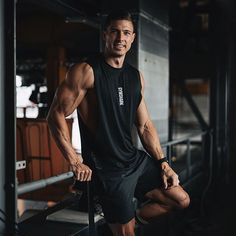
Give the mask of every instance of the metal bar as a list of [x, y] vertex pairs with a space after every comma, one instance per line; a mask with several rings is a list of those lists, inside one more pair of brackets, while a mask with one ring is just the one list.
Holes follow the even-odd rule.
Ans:
[[203, 131], [201, 132], [197, 132], [190, 135], [186, 136], [182, 138], [167, 142], [163, 143], [160, 144], [162, 145], [160, 146], [165, 147], [177, 144], [183, 142], [184, 142], [189, 139], [194, 138], [194, 137], [207, 134], [209, 131]]
[[89, 225], [89, 236], [95, 236], [97, 235], [96, 230], [94, 219], [94, 212], [93, 199], [93, 195], [91, 187], [91, 183], [89, 182], [87, 182], [87, 189], [88, 205], [88, 209]]
[[1, 114], [2, 120], [4, 124], [1, 131], [1, 138], [4, 144], [1, 158], [5, 159], [5, 166], [1, 166], [2, 169], [1, 174], [1, 178], [4, 178], [4, 187], [2, 190], [3, 195], [4, 195], [6, 219], [6, 226], [5, 235], [16, 235], [16, 228], [15, 223], [17, 218], [16, 195], [16, 144], [15, 140], [16, 128], [16, 116], [15, 112], [16, 102], [16, 87], [15, 83], [16, 71], [16, 56], [15, 52], [16, 46], [15, 27], [16, 23], [16, 16], [15, 12], [16, 8], [16, 1], [11, 1], [3, 0], [0, 7], [2, 11], [1, 14], [1, 18], [2, 22], [0, 28], [2, 25], [3, 29], [1, 36], [1, 39], [3, 48], [0, 49], [3, 53], [3, 60], [2, 64], [4, 68], [3, 71], [3, 77], [1, 77], [2, 90], [3, 96], [1, 100], [1, 106], [3, 109]]
[[206, 137], [202, 135], [202, 147], [201, 151], [202, 149], [201, 158], [201, 164], [204, 164], [204, 162], [206, 154]]
[[209, 134], [210, 143], [209, 147], [210, 151], [209, 156], [209, 170], [208, 175], [209, 173], [208, 181], [205, 188], [204, 188], [201, 198], [201, 212], [202, 216], [206, 217], [205, 206], [206, 208], [205, 204], [206, 196], [209, 190], [212, 183], [213, 177], [213, 134], [212, 130]]
[[[0, 41], [0, 75], [1, 79], [0, 86], [0, 100], [3, 104], [4, 98], [4, 77], [5, 73], [4, 62], [4, 56], [5, 40], [3, 36], [4, 34], [4, 1], [0, 1], [0, 36], [1, 34]], [[2, 132], [0, 134], [0, 172], [1, 170], [0, 187], [1, 194], [0, 201], [0, 209], [5, 212], [5, 207], [6, 209], [5, 203], [6, 193], [4, 189], [5, 185], [5, 180], [7, 177], [6, 170], [5, 166], [6, 167], [5, 163], [7, 159], [7, 157], [5, 154], [4, 146], [5, 144], [5, 134]], [[3, 106], [0, 106], [0, 130], [3, 131], [5, 125], [4, 121], [5, 123], [4, 115], [5, 111]], [[0, 235], [4, 235], [5, 234], [6, 226], [4, 222], [0, 220]]]
[[33, 191], [38, 189], [43, 188], [54, 183], [67, 179], [71, 178], [73, 176], [73, 172], [68, 172], [66, 173], [65, 173], [55, 176], [45, 179], [40, 179], [42, 180], [35, 181], [28, 183], [19, 185], [17, 191], [18, 195]]
[[[191, 143], [191, 145], [197, 146], [201, 146], [202, 145], [202, 141], [201, 140], [197, 141], [192, 140]], [[178, 143], [178, 145], [186, 145], [186, 143], [184, 142], [180, 142], [182, 143]], [[200, 135], [199, 134], [199, 136], [200, 136]], [[201, 134], [201, 136], [202, 136], [202, 135]], [[202, 139], [202, 138], [201, 137], [201, 139]]]
[[168, 154], [168, 158], [167, 156], [169, 164], [171, 165], [172, 157], [172, 149], [170, 145], [168, 148], [167, 146]]
[[[35, 181], [28, 183], [19, 185], [17, 191], [18, 195], [36, 190], [42, 188], [43, 188], [56, 182], [58, 182], [72, 177], [73, 176], [73, 172], [68, 172], [60, 175], [54, 176], [46, 179], [42, 179], [37, 181]], [[196, 136], [203, 135], [207, 134], [207, 131], [201, 131], [203, 132], [198, 132], [180, 139], [171, 141], [165, 143], [161, 145], [164, 147], [166, 147], [171, 146], [190, 139]]]
[[187, 141], [187, 155], [186, 159], [187, 169], [187, 177], [189, 178], [191, 175], [191, 153], [190, 148], [191, 142], [189, 138]]

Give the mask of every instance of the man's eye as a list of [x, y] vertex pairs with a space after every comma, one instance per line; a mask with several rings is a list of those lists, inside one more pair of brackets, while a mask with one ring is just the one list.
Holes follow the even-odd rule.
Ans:
[[131, 32], [127, 31], [125, 31], [124, 34], [128, 36], [131, 35]]
[[112, 30], [109, 32], [113, 33], [117, 33], [117, 31], [116, 30]]

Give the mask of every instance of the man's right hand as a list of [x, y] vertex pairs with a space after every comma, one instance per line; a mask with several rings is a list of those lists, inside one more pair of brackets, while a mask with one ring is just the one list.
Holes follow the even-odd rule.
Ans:
[[74, 174], [74, 178], [79, 181], [91, 181], [92, 171], [88, 166], [80, 162], [75, 162], [77, 163], [72, 163], [71, 166], [72, 170]]

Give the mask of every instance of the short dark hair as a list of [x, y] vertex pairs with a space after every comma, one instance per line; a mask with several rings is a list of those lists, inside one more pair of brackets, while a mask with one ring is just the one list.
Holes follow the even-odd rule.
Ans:
[[110, 25], [112, 21], [119, 20], [126, 20], [130, 21], [133, 25], [133, 28], [135, 28], [134, 20], [133, 19], [131, 13], [125, 10], [121, 9], [117, 10], [114, 10], [109, 13], [106, 18], [104, 22], [104, 23], [103, 27], [105, 31]]

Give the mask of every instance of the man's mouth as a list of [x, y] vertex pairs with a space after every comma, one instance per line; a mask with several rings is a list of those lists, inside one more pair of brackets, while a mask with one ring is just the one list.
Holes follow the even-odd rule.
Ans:
[[114, 44], [114, 47], [118, 49], [121, 49], [125, 47], [125, 45], [121, 43], [116, 43], [118, 44]]

